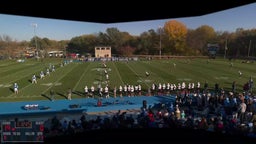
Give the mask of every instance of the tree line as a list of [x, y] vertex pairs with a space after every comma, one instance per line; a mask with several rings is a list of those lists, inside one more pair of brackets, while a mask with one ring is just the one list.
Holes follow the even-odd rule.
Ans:
[[255, 48], [256, 34], [256, 29], [249, 29], [237, 28], [235, 32], [221, 31], [217, 31], [209, 25], [202, 25], [195, 29], [190, 29], [186, 27], [186, 25], [176, 20], [166, 21], [163, 27], [160, 27], [155, 30], [151, 29], [142, 33], [138, 36], [131, 35], [129, 32], [121, 31], [115, 27], [107, 28], [105, 32], [101, 32], [94, 34], [86, 34], [74, 37], [69, 40], [60, 40], [62, 41], [51, 40], [47, 38], [41, 38], [37, 36], [33, 37], [30, 41], [22, 41], [18, 42], [7, 35], [0, 35], [0, 58], [19, 57], [23, 57], [24, 47], [35, 47], [44, 52], [45, 57], [48, 51], [53, 50], [62, 50], [71, 53], [78, 53], [81, 55], [94, 55], [94, 50], [95, 46], [111, 46], [113, 55], [118, 56], [147, 55], [164, 55], [187, 56], [203, 56], [208, 55], [207, 44], [210, 43], [219, 44], [219, 49], [218, 54], [227, 57], [248, 57], [255, 56], [256, 52]]

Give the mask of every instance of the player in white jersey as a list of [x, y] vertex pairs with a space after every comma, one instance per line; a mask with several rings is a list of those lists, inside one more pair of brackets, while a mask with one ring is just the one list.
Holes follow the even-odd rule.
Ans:
[[200, 89], [201, 85], [200, 82], [197, 82], [197, 89]]
[[46, 71], [46, 75], [50, 75], [50, 70], [48, 68]]
[[43, 71], [41, 71], [40, 74], [40, 79], [43, 79], [45, 76]]
[[32, 78], [32, 84], [35, 83], [36, 85], [37, 82], [36, 75], [33, 75]]
[[107, 98], [111, 97], [109, 95], [109, 90], [108, 86], [105, 86], [104, 91], [105, 97]]
[[67, 98], [68, 100], [72, 100], [72, 89], [70, 87], [67, 92]]
[[180, 89], [181, 91], [181, 84], [179, 82], [177, 87], [179, 91]]
[[86, 96], [88, 96], [88, 89], [87, 84], [84, 88], [85, 97]]
[[140, 84], [138, 86], [138, 95], [141, 96], [141, 94], [142, 88]]
[[191, 89], [194, 89], [195, 87], [195, 85], [193, 81], [191, 84]]
[[129, 98], [131, 95], [131, 85], [128, 85], [127, 89], [128, 95]]
[[113, 97], [116, 98], [117, 92], [117, 88], [118, 87], [114, 86], [113, 93]]
[[52, 65], [52, 70], [51, 68], [52, 72], [55, 72], [55, 67], [56, 66]]
[[135, 90], [133, 85], [131, 85], [130, 88], [130, 95], [133, 96], [134, 96], [134, 92]]
[[146, 71], [145, 73], [147, 77], [150, 75], [149, 72]]
[[17, 94], [18, 94], [19, 90], [18, 89], [19, 87], [17, 83], [14, 83], [14, 93]]
[[173, 67], [176, 68], [176, 63], [173, 63]]
[[192, 88], [192, 83], [189, 82], [188, 85], [188, 90], [191, 90]]
[[121, 85], [119, 87], [119, 96], [122, 97], [122, 93], [123, 89]]
[[181, 87], [181, 89], [185, 89], [186, 87], [186, 83], [184, 82], [182, 82]]
[[95, 87], [93, 86], [91, 86], [91, 94], [93, 98], [95, 94]]
[[238, 74], [239, 72], [239, 77], [243, 76], [242, 75], [242, 73], [239, 69]]
[[127, 85], [124, 85], [124, 92], [125, 96], [128, 96], [128, 92], [127, 94], [128, 89]]
[[170, 93], [171, 86], [169, 82], [168, 82], [166, 86], [166, 91], [168, 96]]
[[177, 89], [177, 88], [176, 84], [173, 84], [173, 90], [176, 91]]

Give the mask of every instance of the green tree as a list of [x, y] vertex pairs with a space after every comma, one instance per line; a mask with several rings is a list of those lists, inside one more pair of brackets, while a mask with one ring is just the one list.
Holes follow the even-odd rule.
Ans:
[[136, 52], [138, 54], [146, 55], [148, 54], [153, 55], [157, 55], [159, 51], [159, 36], [156, 32], [155, 30], [151, 29], [146, 32], [143, 32], [138, 39], [139, 44], [138, 44]]
[[71, 39], [67, 46], [67, 51], [71, 53], [77, 53], [81, 54], [92, 53], [94, 52], [94, 48], [97, 42], [97, 37], [94, 35], [84, 35], [76, 37], [75, 37]]
[[[99, 33], [97, 39], [98, 37], [97, 43], [98, 41], [98, 45], [105, 46], [111, 46], [112, 54], [115, 55], [121, 55], [125, 54], [123, 52], [127, 50], [127, 47], [129, 50], [131, 46], [133, 48], [131, 49], [136, 49], [135, 48], [137, 44], [136, 38], [135, 38], [132, 36], [127, 32], [122, 32], [120, 31], [116, 28], [107, 28], [106, 31], [106, 33], [102, 33], [102, 32]], [[131, 51], [134, 52], [134, 50], [133, 50]]]

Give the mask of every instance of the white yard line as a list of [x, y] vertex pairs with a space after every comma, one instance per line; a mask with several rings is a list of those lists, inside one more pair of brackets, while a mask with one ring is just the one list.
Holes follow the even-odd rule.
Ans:
[[[27, 85], [21, 89], [19, 91], [18, 97], [22, 97], [22, 98], [27, 96], [23, 96], [21, 93], [21, 91], [34, 84], [31, 83]], [[61, 77], [54, 82], [53, 83], [59, 82], [59, 80], [60, 80], [64, 77], [71, 71], [77, 66], [74, 67], [68, 71], [67, 72], [64, 76], [63, 74], [62, 77]], [[52, 87], [55, 85], [52, 85], [50, 86], [45, 90], [41, 93], [43, 94], [47, 91]], [[13, 97], [17, 95], [14, 93], [6, 97], [5, 98], [9, 97]], [[39, 95], [38, 97], [40, 97]]]
[[89, 66], [92, 64], [90, 63], [86, 68], [83, 73], [80, 77], [80, 78], [76, 84], [73, 89], [75, 90], [81, 81], [82, 79], [89, 69]]
[[114, 67], [117, 72], [117, 74], [122, 83], [123, 86], [125, 84], [122, 79], [120, 74], [114, 62], [112, 62], [112, 63]]
[[[150, 72], [155, 75], [163, 81], [165, 82], [163, 83], [167, 83], [167, 81], [155, 73], [154, 72]], [[147, 64], [148, 64], [148, 63], [147, 62]]]
[[[7, 82], [10, 83], [14, 84], [13, 83], [28, 76], [31, 75], [31, 78], [33, 74], [30, 73], [22, 77], [18, 77], [20, 78]], [[17, 73], [18, 73], [18, 72], [17, 71]], [[15, 74], [15, 73], [14, 72], [14, 74]]]
[[135, 75], [139, 77], [139, 79], [149, 87], [151, 86], [149, 85], [147, 85], [149, 84], [144, 81], [143, 82], [143, 78], [139, 76], [139, 74], [135, 71], [126, 63], [127, 67], [132, 71], [134, 71], [132, 72], [136, 74]]
[[[58, 82], [63, 78], [70, 72], [75, 68], [79, 65], [74, 66], [72, 69], [70, 69], [66, 74], [62, 75], [59, 79], [57, 79], [54, 83]], [[50, 86], [44, 91], [41, 93], [43, 94], [48, 91], [48, 90], [54, 86], [53, 84], [52, 86]]]

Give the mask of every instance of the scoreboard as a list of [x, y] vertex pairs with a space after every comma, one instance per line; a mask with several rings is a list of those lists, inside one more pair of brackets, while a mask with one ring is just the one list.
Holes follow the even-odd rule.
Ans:
[[44, 142], [44, 122], [42, 121], [30, 121], [24, 120], [26, 121], [5, 121], [1, 122], [1, 143], [18, 142], [25, 142], [23, 143], [30, 142]]

